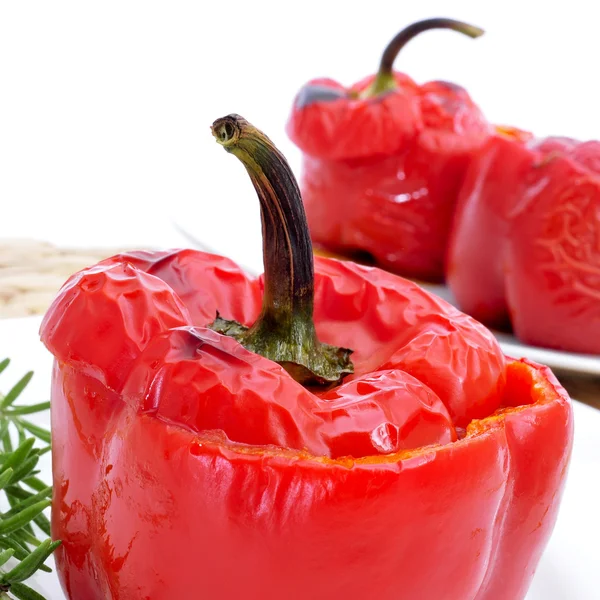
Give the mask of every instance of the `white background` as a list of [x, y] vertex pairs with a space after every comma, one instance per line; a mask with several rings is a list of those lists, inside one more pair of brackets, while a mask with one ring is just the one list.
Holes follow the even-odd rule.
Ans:
[[[269, 134], [298, 171], [301, 157], [285, 135], [284, 126], [295, 91], [309, 78], [328, 74], [349, 85], [374, 70], [386, 42], [402, 27], [415, 20], [435, 16], [460, 18], [487, 29], [484, 37], [474, 41], [453, 32], [431, 32], [410, 43], [395, 65], [419, 80], [444, 79], [464, 84], [492, 121], [532, 129], [537, 135], [560, 134], [583, 138], [600, 138], [598, 75], [600, 44], [595, 1], [539, 2], [531, 0], [427, 2], [381, 1], [226, 2], [16, 1], [0, 0], [0, 236], [46, 239], [62, 245], [169, 246], [185, 243], [172, 224], [178, 222], [209, 245], [242, 260], [260, 255], [258, 204], [243, 168], [215, 144], [208, 127], [215, 118], [236, 111]], [[598, 413], [579, 406], [577, 452], [557, 530], [542, 563], [531, 598], [535, 600], [591, 600], [598, 597], [597, 576], [597, 545], [589, 543], [599, 535]], [[41, 354], [32, 327], [27, 340], [21, 338], [21, 367], [30, 368], [28, 359]], [[9, 329], [0, 330], [0, 342], [12, 350], [23, 329]], [[47, 363], [41, 359], [35, 401], [46, 388]]]
[[330, 75], [349, 85], [376, 69], [381, 51], [397, 31], [414, 20], [438, 15], [463, 19], [486, 29], [485, 36], [474, 41], [452, 31], [427, 32], [404, 49], [395, 66], [422, 82], [440, 77], [466, 86], [491, 120], [532, 129], [539, 135], [563, 134], [584, 138], [600, 138], [599, 99], [597, 70], [600, 47], [596, 3], [586, 0], [560, 2], [527, 0], [430, 2], [365, 0], [358, 2], [304, 0], [300, 2], [123, 1], [46, 1], [0, 2], [0, 237], [41, 237], [65, 245], [177, 245], [182, 242], [171, 225], [175, 219], [214, 246], [240, 258], [240, 234], [252, 250], [260, 250], [258, 206], [242, 166], [215, 144], [208, 128], [214, 119], [235, 111], [266, 131], [287, 155], [294, 169], [299, 169], [299, 153], [286, 137], [284, 126], [294, 94], [311, 76]]

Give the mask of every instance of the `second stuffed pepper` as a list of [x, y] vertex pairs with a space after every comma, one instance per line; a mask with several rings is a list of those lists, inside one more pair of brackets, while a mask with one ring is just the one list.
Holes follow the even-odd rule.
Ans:
[[375, 264], [396, 273], [424, 280], [442, 280], [448, 235], [456, 198], [472, 153], [485, 141], [492, 128], [465, 89], [453, 83], [434, 81], [419, 85], [406, 74], [392, 71], [392, 65], [398, 52], [419, 33], [435, 29], [450, 29], [472, 37], [479, 37], [484, 32], [477, 27], [449, 19], [431, 19], [415, 23], [402, 31], [390, 42], [383, 55], [378, 72], [347, 89], [332, 79], [315, 79], [306, 84], [297, 95], [288, 124], [288, 134], [304, 153], [301, 187], [312, 237], [316, 244], [323, 249], [374, 260]]

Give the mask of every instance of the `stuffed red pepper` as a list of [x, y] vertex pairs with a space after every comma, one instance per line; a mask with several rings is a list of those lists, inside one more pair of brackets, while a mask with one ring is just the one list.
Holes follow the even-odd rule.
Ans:
[[259, 196], [264, 236], [264, 277], [252, 279], [226, 258], [190, 250], [124, 253], [77, 273], [66, 283], [42, 323], [41, 337], [55, 357], [52, 396], [54, 493], [52, 519], [54, 536], [63, 540], [55, 558], [66, 595], [75, 600], [194, 600], [200, 597], [227, 600], [311, 600], [390, 598], [507, 600], [523, 598], [556, 518], [571, 449], [572, 415], [568, 397], [547, 368], [504, 357], [492, 335], [482, 325], [410, 282], [380, 270], [313, 256], [299, 189], [287, 163], [267, 137], [236, 114], [213, 123], [216, 141], [243, 162]]

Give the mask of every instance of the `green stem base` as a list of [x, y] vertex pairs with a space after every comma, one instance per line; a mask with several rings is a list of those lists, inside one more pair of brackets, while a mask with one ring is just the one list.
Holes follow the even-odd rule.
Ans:
[[344, 376], [353, 373], [353, 365], [350, 359], [352, 351], [346, 348], [338, 348], [318, 341], [312, 322], [296, 318], [282, 326], [279, 320], [270, 319], [268, 314], [260, 317], [252, 327], [248, 328], [235, 321], [223, 319], [218, 315], [214, 322], [209, 326], [212, 330], [235, 339], [248, 350], [280, 364], [294, 379], [304, 386], [317, 385], [334, 385], [340, 382]]

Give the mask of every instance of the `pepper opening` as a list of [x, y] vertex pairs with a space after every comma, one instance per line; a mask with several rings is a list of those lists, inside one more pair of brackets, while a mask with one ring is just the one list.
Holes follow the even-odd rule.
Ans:
[[410, 41], [420, 33], [434, 29], [448, 29], [453, 30], [473, 38], [479, 37], [485, 33], [483, 29], [460, 21], [443, 18], [431, 18], [413, 23], [398, 33], [385, 48], [375, 80], [363, 93], [363, 97], [371, 97], [396, 88], [396, 84], [392, 70], [393, 64], [400, 50]]
[[313, 251], [306, 217], [298, 184], [286, 159], [267, 136], [239, 115], [232, 114], [215, 121], [211, 128], [216, 141], [243, 162], [260, 200], [263, 237], [264, 293], [261, 314], [255, 323], [249, 328], [237, 322], [223, 319], [219, 315], [210, 326], [215, 331], [235, 338], [247, 349], [279, 363], [295, 379], [304, 385], [331, 385], [339, 383], [344, 376], [353, 372], [349, 349], [331, 346], [320, 342], [317, 337], [313, 320], [314, 292], [314, 274]]

